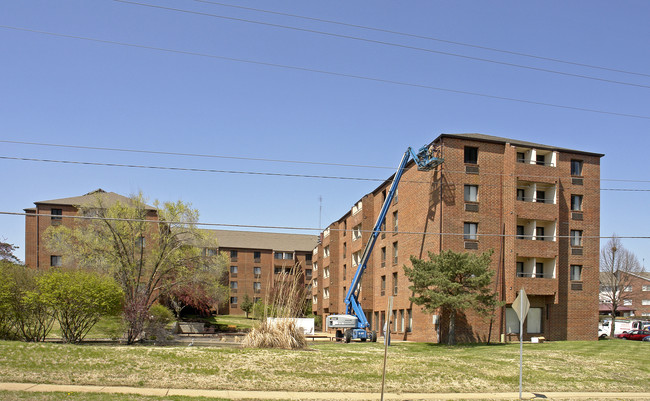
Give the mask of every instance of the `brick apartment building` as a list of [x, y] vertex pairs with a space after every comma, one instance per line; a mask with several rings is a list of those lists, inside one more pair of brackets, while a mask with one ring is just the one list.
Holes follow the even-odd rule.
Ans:
[[297, 277], [299, 284], [306, 286], [308, 291], [311, 292], [312, 268], [312, 252], [318, 241], [318, 236], [311, 235], [221, 230], [209, 230], [210, 234], [215, 236], [219, 245], [219, 251], [224, 252], [230, 257], [228, 283], [230, 290], [230, 300], [227, 313], [235, 315], [245, 314], [240, 307], [243, 297], [247, 294], [253, 301], [264, 300], [279, 274], [293, 275], [302, 272]]
[[[495, 270], [494, 287], [505, 304], [490, 320], [477, 316], [470, 311], [457, 316], [456, 336], [459, 341], [499, 340], [501, 333], [508, 339], [518, 339], [519, 322], [511, 305], [520, 288], [525, 288], [532, 306], [524, 325], [524, 340], [539, 335], [551, 340], [593, 340], [597, 339], [599, 266], [600, 158], [604, 155], [479, 134], [442, 134], [431, 143], [445, 162], [430, 172], [418, 171], [412, 160], [407, 167], [386, 217], [385, 230], [378, 238], [361, 283], [360, 302], [373, 329], [379, 332], [387, 318], [391, 320], [391, 331], [401, 338], [418, 341], [442, 341], [446, 338], [448, 317], [445, 310], [431, 316], [409, 301], [409, 284], [403, 270], [411, 255], [425, 259], [429, 252], [437, 253], [443, 250], [482, 252], [494, 249], [491, 268]], [[322, 316], [345, 313], [344, 298], [391, 182], [391, 177], [352, 206], [351, 210], [329, 226], [322, 234], [322, 243], [314, 250], [313, 311]], [[387, 310], [388, 296], [394, 297], [392, 310]]]
[[[219, 249], [206, 249], [205, 252], [226, 252], [230, 257], [229, 274], [226, 280], [230, 288], [230, 301], [225, 309], [225, 313], [244, 314], [238, 306], [245, 293], [252, 299], [264, 299], [272, 285], [276, 276], [281, 273], [296, 274], [300, 269], [303, 273], [299, 278], [302, 284], [310, 289], [312, 274], [312, 251], [317, 244], [318, 236], [310, 235], [220, 230], [205, 230], [217, 239]], [[96, 196], [101, 194], [104, 205], [109, 206], [117, 202], [128, 203], [130, 198], [111, 192], [107, 192], [99, 189], [81, 196], [34, 202], [35, 207], [24, 209], [27, 214], [25, 221], [25, 261], [27, 266], [38, 269], [45, 269], [64, 265], [63, 256], [52, 253], [43, 243], [42, 236], [46, 229], [53, 225], [64, 225], [71, 227], [77, 223], [77, 219], [64, 217], [78, 216], [79, 207], [96, 203]], [[156, 208], [147, 206], [147, 219], [157, 220]]]
[[[636, 273], [620, 273], [627, 276], [623, 281], [623, 291], [620, 295], [621, 304], [617, 307], [616, 316], [627, 317], [641, 317], [650, 320], [650, 273], [646, 272], [640, 272]], [[599, 310], [601, 315], [610, 315], [611, 307], [611, 300], [607, 298], [611, 297], [611, 290], [606, 288], [611, 281], [609, 278], [611, 273], [600, 272], [600, 306]]]
[[[63, 265], [63, 255], [52, 254], [45, 245], [42, 238], [43, 234], [48, 227], [62, 225], [72, 227], [77, 222], [74, 216], [78, 216], [80, 206], [94, 205], [98, 195], [102, 196], [102, 201], [107, 207], [117, 202], [128, 203], [130, 198], [111, 192], [107, 192], [101, 189], [96, 190], [80, 196], [34, 202], [35, 207], [24, 209], [27, 215], [25, 219], [25, 264], [30, 267], [38, 269], [46, 269]], [[156, 209], [147, 205], [147, 220], [158, 220]]]

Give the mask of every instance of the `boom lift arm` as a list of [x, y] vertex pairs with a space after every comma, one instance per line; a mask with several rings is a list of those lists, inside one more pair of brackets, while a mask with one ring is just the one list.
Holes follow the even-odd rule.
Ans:
[[[434, 157], [432, 147], [421, 147], [417, 154], [409, 147], [404, 154], [392, 182], [369, 239], [365, 247], [356, 271], [344, 300], [346, 307], [346, 315], [330, 315], [327, 319], [328, 327], [340, 329], [346, 328], [344, 341], [348, 342], [353, 338], [358, 338], [364, 341], [368, 339], [376, 342], [376, 333], [369, 330], [370, 325], [358, 300], [360, 283], [377, 238], [381, 231], [387, 212], [396, 192], [403, 173], [411, 157], [412, 157], [420, 171], [429, 171], [444, 161], [440, 158]], [[337, 336], [342, 337], [343, 331], [337, 330]]]

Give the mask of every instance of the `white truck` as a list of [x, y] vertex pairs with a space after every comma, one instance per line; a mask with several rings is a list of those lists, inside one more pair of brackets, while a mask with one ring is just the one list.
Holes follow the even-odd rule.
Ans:
[[[614, 334], [615, 336], [631, 330], [641, 330], [650, 327], [650, 321], [635, 320], [627, 319], [617, 319], [615, 323], [615, 329]], [[606, 319], [599, 323], [598, 332], [599, 338], [603, 338], [610, 335], [611, 331], [611, 319]]]

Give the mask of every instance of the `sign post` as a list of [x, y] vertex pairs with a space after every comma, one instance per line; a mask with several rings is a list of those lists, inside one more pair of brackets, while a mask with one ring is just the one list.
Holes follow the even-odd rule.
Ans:
[[519, 333], [520, 343], [520, 355], [519, 378], [519, 399], [522, 400], [522, 389], [523, 367], [523, 322], [530, 308], [530, 304], [528, 298], [524, 289], [521, 288], [519, 294], [513, 303], [512, 306], [516, 313], [519, 319], [520, 323], [520, 329]]

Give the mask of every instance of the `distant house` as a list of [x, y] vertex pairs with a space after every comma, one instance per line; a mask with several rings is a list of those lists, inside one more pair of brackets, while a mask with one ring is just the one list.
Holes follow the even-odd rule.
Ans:
[[[638, 273], [620, 273], [626, 275], [623, 281], [625, 283], [623, 291], [619, 294], [621, 302], [616, 311], [616, 316], [627, 317], [646, 317], [650, 318], [650, 273], [646, 272]], [[611, 311], [611, 301], [606, 294], [611, 293], [610, 280], [611, 273], [601, 272], [600, 277], [599, 311], [600, 315], [610, 315]]]

